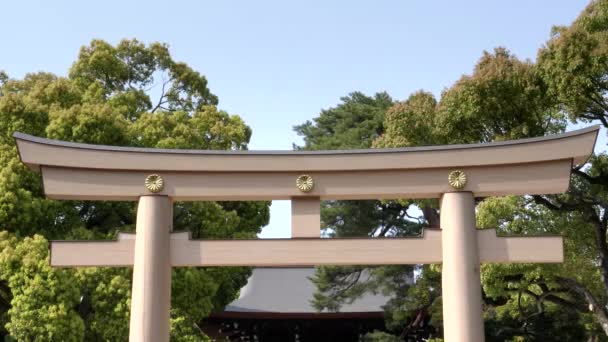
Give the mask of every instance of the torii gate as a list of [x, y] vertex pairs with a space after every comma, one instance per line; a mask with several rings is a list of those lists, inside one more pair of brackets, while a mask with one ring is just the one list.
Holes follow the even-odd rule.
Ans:
[[[19, 133], [14, 134], [22, 162], [42, 174], [45, 194], [51, 199], [139, 201], [135, 234], [119, 234], [117, 241], [52, 241], [51, 246], [51, 265], [61, 267], [86, 266], [133, 266], [130, 342], [169, 341], [171, 267], [198, 266], [281, 266], [415, 264], [442, 263], [444, 334], [446, 341], [473, 342], [484, 340], [479, 267], [482, 262], [526, 262], [557, 263], [563, 261], [562, 237], [497, 237], [494, 230], [476, 230], [474, 197], [563, 193], [569, 188], [571, 167], [584, 164], [593, 150], [599, 127], [595, 126], [559, 135], [483, 144], [339, 151], [219, 151], [131, 148], [71, 143], [40, 138]], [[441, 198], [441, 229], [427, 229], [420, 238], [378, 238], [320, 239], [320, 201], [324, 199], [394, 199], [398, 198]], [[212, 240], [191, 240], [188, 232], [172, 232], [172, 201], [251, 200], [268, 200], [292, 199], [292, 239]]]

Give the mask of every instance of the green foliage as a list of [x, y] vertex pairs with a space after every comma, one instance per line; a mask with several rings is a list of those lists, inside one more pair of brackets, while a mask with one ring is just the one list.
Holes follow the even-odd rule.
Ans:
[[81, 268], [76, 270], [75, 276], [78, 281], [80, 292], [83, 297], [79, 306], [79, 312], [85, 323], [87, 341], [118, 341], [128, 339], [129, 334], [128, 327], [130, 308], [131, 286], [131, 277], [132, 273], [130, 269], [112, 268]]
[[0, 234], [0, 280], [6, 282], [11, 291], [12, 298], [10, 302], [11, 306], [5, 319], [5, 327], [12, 336], [20, 341], [81, 341], [84, 336], [84, 324], [82, 320], [74, 309], [79, 301], [79, 290], [72, 271], [50, 268], [48, 254], [48, 243], [42, 236], [38, 235], [20, 240], [3, 230]]
[[[538, 62], [522, 61], [503, 48], [484, 53], [471, 74], [463, 76], [437, 99], [431, 94], [420, 91], [384, 110], [384, 122], [371, 127], [367, 119], [355, 116], [343, 118], [339, 115], [328, 117], [334, 109], [323, 111], [315, 121], [295, 128], [305, 139], [305, 148], [318, 149], [336, 146], [325, 141], [340, 141], [342, 148], [361, 147], [361, 143], [344, 129], [332, 131], [332, 127], [356, 127], [357, 136], [378, 136], [373, 141], [373, 147], [402, 147], [434, 144], [477, 143], [538, 136], [564, 131], [567, 117], [576, 122], [598, 121], [608, 128], [608, 38], [608, 0], [593, 1], [571, 27], [556, 28], [549, 42], [539, 52]], [[503, 235], [533, 235], [560, 234], [565, 237], [565, 263], [561, 265], [483, 265], [481, 272], [484, 292], [484, 314], [488, 340], [534, 341], [604, 339], [608, 332], [607, 300], [608, 294], [608, 244], [606, 239], [608, 219], [608, 155], [591, 158], [590, 167], [574, 169], [571, 191], [563, 195], [494, 198], [480, 199], [477, 211], [479, 228], [495, 228]], [[416, 204], [422, 211], [423, 218], [413, 218], [406, 214], [389, 216], [375, 203], [330, 202], [323, 207], [322, 219], [333, 235], [375, 235], [385, 227], [402, 227], [405, 220], [411, 225], [437, 225], [439, 212], [436, 201], [414, 201], [403, 199], [393, 203], [406, 209]], [[440, 270], [433, 266], [424, 266], [415, 285], [391, 289], [393, 297], [385, 307], [388, 327], [407, 334], [409, 322], [423, 309], [431, 315], [431, 325], [441, 331]], [[364, 267], [336, 268], [320, 268], [315, 276], [318, 292], [315, 296], [316, 308], [335, 310], [367, 291], [377, 291], [393, 279], [380, 277], [356, 282], [358, 273], [371, 270]], [[397, 228], [391, 232], [414, 232]]]
[[565, 262], [560, 265], [526, 264], [487, 264], [482, 266], [481, 274], [484, 292], [486, 296], [486, 313], [487, 329], [496, 340], [519, 337], [529, 340], [583, 340], [585, 336], [584, 325], [589, 311], [582, 298], [563, 285], [562, 278], [574, 276], [599, 298], [603, 292], [595, 259], [598, 251], [593, 247], [594, 237], [583, 217], [577, 213], [557, 215], [545, 207], [523, 197], [487, 198], [478, 205], [478, 226], [482, 228], [489, 227], [498, 227], [500, 232], [517, 235], [560, 234], [565, 237]]
[[[565, 263], [560, 265], [483, 265], [482, 278], [489, 308], [487, 318], [494, 335], [506, 338], [533, 340], [581, 340], [589, 336], [608, 335], [608, 319], [606, 315], [606, 306], [608, 291], [608, 250], [606, 246], [606, 197], [608, 193], [606, 154], [591, 158], [589, 167], [575, 169], [570, 191], [564, 195], [515, 198], [485, 199], [478, 207], [478, 224], [482, 227], [498, 227], [502, 233], [519, 235], [556, 233], [565, 236]], [[555, 129], [560, 127], [560, 116], [553, 114], [554, 108], [575, 123], [598, 121], [607, 128], [608, 102], [607, 97], [608, 87], [608, 25], [608, 1], [601, 0], [591, 2], [571, 26], [554, 28], [551, 38], [545, 46], [539, 50], [537, 64], [528, 65], [536, 85], [539, 77], [545, 85], [523, 89], [509, 96], [516, 99], [531, 95], [541, 96], [537, 102], [539, 109], [544, 108], [555, 121]], [[546, 133], [555, 130], [547, 125]]]
[[[218, 105], [218, 98], [209, 91], [206, 78], [188, 66], [184, 63], [174, 61], [171, 57], [167, 45], [159, 43], [153, 43], [147, 46], [136, 40], [123, 40], [115, 47], [102, 40], [93, 40], [89, 46], [82, 47], [77, 60], [70, 69], [69, 77], [77, 82], [79, 87], [83, 89], [100, 86], [102, 95], [106, 97], [118, 94], [124, 95], [129, 94], [131, 98], [136, 100], [128, 106], [133, 110], [128, 117], [134, 119], [145, 110], [154, 112], [159, 109], [164, 109], [172, 111], [179, 110], [190, 112], [199, 110], [208, 105]], [[162, 93], [158, 102], [153, 103], [142, 92], [155, 83], [155, 77], [161, 77], [160, 85]]]
[[438, 143], [437, 138], [434, 133], [437, 107], [437, 101], [431, 93], [420, 91], [413, 94], [405, 101], [395, 103], [392, 107], [388, 109], [384, 122], [385, 133], [373, 142], [375, 147], [399, 147], [418, 146], [434, 144]]
[[[124, 40], [115, 46], [100, 40], [93, 40], [91, 44], [82, 48], [67, 77], [60, 77], [47, 73], [28, 74], [22, 80], [10, 79], [4, 72], [0, 77], [0, 226], [8, 234], [1, 253], [9, 255], [22, 244], [40, 244], [31, 247], [28, 257], [37, 268], [25, 262], [7, 261], [3, 264], [12, 267], [0, 277], [0, 296], [6, 303], [0, 305], [8, 314], [1, 316], [6, 327], [18, 340], [60, 340], [119, 341], [127, 339], [131, 283], [131, 270], [110, 268], [86, 268], [75, 270], [54, 270], [48, 267], [47, 251], [41, 247], [49, 239], [110, 239], [115, 237], [116, 231], [133, 231], [135, 222], [135, 203], [86, 201], [53, 201], [44, 198], [39, 176], [20, 163], [12, 136], [15, 131], [56, 139], [85, 143], [145, 147], [208, 149], [246, 149], [252, 131], [240, 118], [217, 108], [218, 99], [207, 87], [206, 78], [185, 64], [173, 60], [166, 45], [158, 43], [146, 45], [136, 40]], [[196, 327], [202, 318], [231, 301], [245, 283], [250, 270], [246, 268], [190, 268], [176, 270], [173, 276], [174, 340], [203, 340], [201, 333]], [[191, 230], [194, 237], [254, 237], [269, 220], [269, 202], [189, 202], [175, 204], [174, 230]], [[34, 285], [34, 281], [43, 283], [54, 295], [44, 293]], [[32, 318], [39, 314], [44, 324], [32, 324]], [[10, 274], [23, 274], [13, 281]]]
[[539, 51], [538, 56], [539, 73], [549, 86], [550, 94], [558, 98], [560, 106], [568, 115], [572, 121], [590, 122], [598, 119], [603, 125], [607, 126], [608, 101], [606, 97], [608, 93], [608, 24], [608, 4], [606, 0], [592, 1], [575, 22], [570, 27], [554, 27], [552, 36], [544, 48]]
[[[530, 62], [522, 62], [504, 49], [497, 49], [492, 53], [484, 53], [471, 75], [463, 76], [455, 85], [444, 91], [438, 102], [432, 94], [422, 91], [416, 92], [403, 102], [396, 102], [386, 110], [382, 127], [383, 133], [372, 142], [374, 147], [401, 147], [448, 143], [467, 143], [519, 138], [560, 131], [565, 127], [563, 118], [546, 96], [546, 88]], [[314, 279], [318, 290], [313, 302], [318, 309], [338, 310], [342, 303], [348, 303], [367, 292], [382, 291], [393, 296], [385, 308], [387, 313], [387, 324], [391, 329], [409, 331], [408, 322], [412, 322], [423, 312], [432, 315], [431, 323], [437, 331], [441, 331], [440, 274], [435, 268], [427, 266], [420, 269], [421, 275], [414, 286], [394, 280], [407, 278], [412, 272], [412, 267], [382, 267], [378, 268], [350, 267], [319, 268]], [[355, 202], [326, 202], [322, 209], [322, 219], [325, 227], [329, 228], [333, 235], [344, 236], [362, 235], [377, 236], [399, 236], [420, 234], [421, 225], [438, 226], [438, 212], [437, 201], [403, 200], [384, 202], [365, 201]], [[341, 142], [341, 147], [361, 147], [359, 136], [372, 136], [381, 130], [375, 129], [371, 131], [368, 118], [351, 116], [342, 123], [342, 115], [332, 115], [339, 108], [338, 114], [344, 113], [341, 106], [322, 112], [313, 127], [310, 122], [296, 128], [300, 134], [305, 134], [306, 149], [326, 148], [325, 142]], [[414, 206], [421, 208], [423, 217], [417, 218], [408, 216], [407, 210]], [[359, 275], [366, 271], [372, 276], [363, 281]], [[329, 128], [348, 126], [350, 130], [333, 130]], [[357, 132], [356, 137], [349, 133], [353, 130]], [[362, 133], [367, 128], [368, 134]], [[331, 140], [327, 136], [333, 134]]]
[[371, 333], [367, 333], [363, 338], [362, 341], [367, 342], [398, 342], [402, 341], [402, 339], [398, 337], [384, 332], [379, 331], [375, 331]]
[[305, 143], [303, 147], [293, 146], [297, 149], [314, 150], [348, 149], [357, 148], [369, 148], [374, 140], [383, 133], [383, 122], [386, 111], [393, 103], [392, 98], [385, 92], [375, 94], [372, 98], [359, 92], [354, 92], [341, 98], [342, 103], [334, 108], [323, 110], [317, 118], [294, 127], [297, 134], [303, 137]]
[[[400, 288], [394, 288], [391, 292], [397, 295], [392, 298], [387, 304], [385, 308], [387, 319], [387, 324], [391, 329], [396, 329], [402, 326], [404, 322], [409, 322], [415, 319], [417, 315], [429, 313], [431, 318], [431, 323], [435, 330], [440, 331], [443, 325], [442, 316], [441, 293], [441, 278], [440, 267], [436, 265], [424, 265], [418, 269], [420, 273], [413, 286], [404, 283]], [[394, 277], [398, 277], [397, 272]]]
[[[0, 86], [2, 86], [9, 78], [8, 74], [5, 71], [1, 70], [0, 71]], [[0, 94], [1, 96], [1, 92]]]
[[171, 329], [171, 333], [170, 340], [173, 342], [207, 342], [211, 340], [201, 332], [197, 325], [189, 319], [182, 315], [176, 314], [176, 310], [172, 310], [172, 316], [170, 322]]
[[128, 144], [127, 128], [128, 122], [119, 111], [115, 110], [109, 104], [85, 103], [81, 105], [74, 105], [67, 109], [51, 110], [49, 114], [49, 124], [46, 129], [46, 134], [49, 138], [105, 145], [123, 145]]
[[340, 307], [344, 303], [349, 304], [367, 292], [375, 288], [373, 282], [364, 280], [370, 278], [365, 267], [361, 266], [327, 266], [318, 268], [314, 277], [312, 280], [315, 284], [318, 292], [314, 293], [313, 305], [318, 311], [327, 310], [333, 312], [338, 312]]
[[[371, 97], [358, 92], [354, 92], [349, 95], [341, 98], [341, 103], [335, 107], [322, 111], [318, 117], [301, 125], [295, 126], [294, 130], [304, 138], [305, 146], [293, 146], [297, 149], [304, 150], [343, 149], [370, 148], [374, 140], [381, 135], [384, 130], [383, 123], [386, 112], [394, 102], [387, 93], [378, 93]], [[419, 229], [413, 225], [402, 220], [405, 213], [403, 208], [408, 206], [395, 202], [367, 201], [324, 201], [321, 215], [322, 225], [328, 235], [343, 236], [378, 236], [402, 234], [406, 231], [414, 234], [419, 233]]]
[[[341, 103], [335, 107], [322, 111], [318, 117], [294, 128], [299, 135], [303, 136], [306, 145], [296, 148], [305, 150], [371, 148], [373, 143], [385, 130], [385, 117], [398, 111], [390, 111], [394, 101], [385, 93], [377, 93], [372, 98], [357, 91], [343, 98]], [[350, 303], [368, 292], [381, 293], [390, 296], [406, 291], [409, 286], [408, 282], [413, 276], [413, 266], [386, 266], [382, 267], [352, 266], [350, 267], [318, 267], [312, 281], [316, 284], [318, 291], [314, 294], [313, 303], [317, 310], [339, 311], [343, 304]], [[344, 237], [351, 236], [408, 236], [420, 234], [421, 224], [417, 221], [404, 220], [411, 202], [369, 200], [371, 201], [324, 201], [322, 205], [321, 218], [323, 227], [327, 235]], [[411, 100], [417, 105], [424, 106], [424, 100]]]
[[562, 131], [565, 127], [562, 115], [554, 108], [555, 106], [546, 95], [546, 88], [531, 62], [519, 60], [504, 48], [496, 48], [493, 53], [485, 52], [476, 65], [472, 75], [462, 76], [454, 85], [443, 92], [439, 106], [439, 113], [435, 122], [437, 131], [436, 135], [444, 137], [446, 143], [472, 143], [524, 138]]

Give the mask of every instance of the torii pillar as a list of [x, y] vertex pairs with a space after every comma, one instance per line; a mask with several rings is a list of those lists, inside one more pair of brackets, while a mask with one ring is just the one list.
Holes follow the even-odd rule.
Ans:
[[170, 244], [170, 236], [172, 225], [172, 203], [168, 196], [149, 195], [140, 197], [138, 205], [134, 254], [129, 341], [168, 341], [170, 332], [171, 267]]
[[[442, 284], [445, 342], [480, 342], [484, 340], [479, 268], [481, 263], [498, 262], [532, 262], [555, 263], [563, 261], [563, 242], [560, 236], [524, 237], [497, 237], [494, 229], [480, 230], [475, 229], [475, 197], [562, 193], [568, 189], [572, 166], [584, 164], [593, 150], [599, 127], [595, 126], [559, 135], [485, 144], [423, 147], [419, 148], [339, 151], [283, 152], [175, 150], [130, 148], [79, 144], [44, 139], [18, 133], [14, 134], [22, 162], [42, 174], [45, 194], [52, 199], [139, 201], [135, 234], [120, 233], [116, 241], [52, 241], [50, 264], [57, 267], [94, 266], [134, 266], [130, 330], [130, 342], [169, 342], [171, 267], [204, 266], [286, 266], [418, 264], [443, 263]], [[383, 238], [319, 239], [320, 200], [393, 199], [399, 198], [439, 198], [441, 203], [441, 229], [426, 229], [419, 238]], [[212, 240], [191, 240], [189, 233], [172, 231], [172, 201], [243, 201], [292, 199], [292, 239]]]
[[452, 192], [444, 194], [441, 200], [441, 215], [443, 263], [442, 270], [442, 288], [444, 335], [455, 341], [484, 341], [481, 295], [480, 270], [480, 262], [478, 251], [477, 233], [475, 222], [475, 206], [473, 194], [469, 192]]

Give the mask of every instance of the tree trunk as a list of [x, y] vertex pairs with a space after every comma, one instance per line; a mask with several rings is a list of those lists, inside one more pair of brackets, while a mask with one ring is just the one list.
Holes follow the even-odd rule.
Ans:
[[589, 308], [597, 320], [600, 324], [607, 337], [608, 335], [608, 317], [605, 311], [603, 306], [593, 295], [593, 294], [577, 281], [571, 278], [559, 277], [558, 282], [565, 287], [571, 290], [585, 299], [585, 301], [589, 304]]

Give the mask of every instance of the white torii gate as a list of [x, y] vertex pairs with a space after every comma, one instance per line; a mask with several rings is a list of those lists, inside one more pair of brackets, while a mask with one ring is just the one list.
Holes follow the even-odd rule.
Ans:
[[[485, 144], [340, 151], [218, 151], [131, 148], [80, 144], [45, 139], [18, 133], [14, 134], [22, 162], [42, 174], [45, 194], [51, 199], [139, 201], [135, 234], [119, 234], [117, 241], [52, 241], [51, 246], [51, 265], [61, 267], [88, 266], [134, 266], [129, 341], [169, 341], [171, 267], [198, 266], [288, 266], [413, 264], [442, 263], [444, 334], [446, 341], [473, 342], [484, 341], [479, 266], [485, 262], [531, 262], [554, 263], [563, 261], [562, 239], [558, 236], [530, 237], [497, 237], [494, 230], [476, 230], [474, 197], [562, 193], [569, 188], [571, 167], [584, 164], [593, 150], [599, 127], [595, 126], [559, 135]], [[420, 238], [380, 238], [320, 239], [320, 201], [324, 199], [394, 199], [398, 198], [441, 198], [441, 229], [426, 229]], [[268, 200], [292, 199], [292, 239], [212, 240], [191, 240], [187, 232], [172, 232], [172, 201], [251, 200]]]

